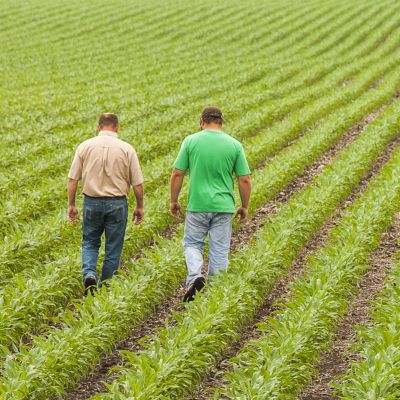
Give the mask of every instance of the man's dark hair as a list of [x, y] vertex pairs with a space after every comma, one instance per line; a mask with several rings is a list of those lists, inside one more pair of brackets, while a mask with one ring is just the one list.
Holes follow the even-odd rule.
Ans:
[[98, 121], [98, 125], [101, 126], [108, 126], [117, 127], [119, 123], [117, 115], [116, 115], [112, 113], [104, 113], [102, 114], [101, 114]]
[[222, 125], [224, 121], [222, 113], [220, 109], [216, 107], [206, 107], [203, 111], [201, 115], [201, 118], [203, 122], [207, 124], [211, 123], [215, 123], [221, 125]]

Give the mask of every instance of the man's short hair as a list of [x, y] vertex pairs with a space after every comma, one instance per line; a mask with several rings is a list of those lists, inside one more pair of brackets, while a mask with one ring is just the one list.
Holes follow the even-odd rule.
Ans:
[[201, 118], [204, 123], [216, 123], [220, 125], [224, 122], [223, 116], [221, 111], [219, 108], [215, 107], [206, 107], [203, 111], [201, 115]]
[[118, 116], [112, 113], [104, 113], [102, 114], [101, 114], [98, 121], [98, 125], [101, 126], [109, 126], [116, 127], [119, 125]]

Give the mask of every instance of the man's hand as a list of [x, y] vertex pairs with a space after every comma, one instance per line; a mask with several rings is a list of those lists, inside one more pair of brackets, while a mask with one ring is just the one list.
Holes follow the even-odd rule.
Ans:
[[68, 209], [67, 211], [68, 219], [71, 224], [75, 224], [78, 219], [78, 211], [75, 205], [76, 191], [77, 193], [78, 184], [78, 180], [75, 180], [70, 178], [68, 181], [67, 187], [68, 201]]
[[180, 221], [182, 213], [181, 211], [181, 207], [178, 201], [180, 192], [182, 187], [183, 181], [186, 171], [174, 168], [171, 175], [170, 184], [170, 214], [175, 220]]
[[135, 224], [135, 225], [139, 225], [143, 222], [144, 218], [144, 209], [142, 208], [136, 208], [133, 213], [132, 220]]
[[246, 176], [240, 176], [237, 178], [239, 191], [240, 195], [241, 201], [242, 206], [237, 210], [236, 215], [239, 219], [238, 221], [240, 224], [246, 221], [248, 213], [248, 207], [250, 198], [251, 190], [251, 180], [249, 175], [244, 175]]
[[239, 224], [243, 223], [247, 220], [248, 210], [248, 209], [244, 207], [240, 207], [237, 211], [235, 217], [239, 217], [238, 222]]
[[78, 218], [78, 211], [76, 207], [77, 206], [68, 206], [68, 212], [67, 210], [68, 215], [68, 219], [71, 224], [75, 224], [77, 222]]
[[177, 202], [171, 202], [170, 205], [170, 214], [175, 220], [180, 221], [181, 219], [182, 212], [181, 211], [181, 207], [179, 203]]

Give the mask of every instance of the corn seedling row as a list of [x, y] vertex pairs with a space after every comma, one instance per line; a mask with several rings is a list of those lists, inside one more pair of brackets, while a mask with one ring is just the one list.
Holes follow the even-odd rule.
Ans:
[[[49, 349], [50, 344], [54, 340], [53, 347], [57, 342], [57, 349], [54, 351], [60, 350], [59, 345], [61, 343], [65, 344], [64, 351], [59, 353], [59, 358], [60, 366], [62, 366], [62, 371], [68, 371], [72, 370], [76, 371], [81, 370], [85, 368], [87, 372], [87, 366], [93, 364], [86, 359], [85, 360], [85, 355], [80, 352], [75, 352], [70, 350], [71, 342], [73, 340], [79, 343], [79, 341], [76, 341], [77, 337], [89, 339], [88, 335], [91, 329], [96, 329], [94, 323], [87, 325], [85, 323], [88, 319], [88, 315], [92, 315], [95, 320], [94, 322], [98, 321], [98, 317], [103, 323], [98, 326], [96, 331], [93, 331], [95, 337], [99, 338], [99, 334], [100, 334], [98, 330], [100, 327], [104, 328], [104, 324], [107, 319], [115, 328], [113, 329], [115, 338], [120, 339], [120, 337], [116, 331], [119, 325], [115, 321], [111, 322], [110, 317], [111, 314], [115, 317], [116, 312], [112, 313], [103, 319], [100, 316], [100, 311], [102, 307], [96, 308], [96, 313], [89, 305], [90, 301], [93, 301], [96, 305], [96, 302], [101, 302], [101, 296], [94, 299], [91, 299], [87, 302], [82, 303], [82, 306], [79, 306], [79, 311], [82, 317], [74, 322], [70, 321], [70, 323], [65, 329], [60, 331], [62, 337], [62, 341], [60, 336], [54, 335], [54, 339], [51, 333], [46, 339], [39, 337], [35, 339], [33, 343], [34, 347], [30, 350], [22, 350], [22, 352], [15, 356], [10, 356], [5, 365], [4, 370], [4, 374], [7, 375], [9, 371], [13, 377], [21, 374], [21, 370], [16, 366], [20, 363], [23, 365], [30, 365], [29, 370], [31, 371], [33, 366], [29, 364], [35, 360], [40, 360], [40, 365], [43, 366], [47, 365], [47, 363], [43, 357], [50, 356], [53, 361], [54, 361], [55, 354], [50, 352]], [[331, 174], [324, 174], [324, 179], [320, 179], [327, 185], [330, 184], [336, 188], [329, 190], [321, 183], [318, 187], [317, 184], [314, 189], [321, 196], [321, 190], [327, 196], [332, 196], [334, 200], [331, 205], [332, 209], [340, 199], [338, 193], [345, 192], [347, 195], [351, 187], [350, 183], [347, 185], [343, 185], [343, 181], [336, 177], [336, 181], [332, 181], [332, 175], [333, 173], [337, 174], [337, 170], [339, 167], [342, 168], [346, 165], [346, 171], [354, 180], [354, 184], [356, 184], [358, 179], [364, 174], [369, 165], [370, 166], [374, 159], [384, 147], [387, 142], [394, 136], [393, 132], [384, 134], [377, 140], [374, 136], [376, 133], [374, 129], [370, 129], [365, 132], [365, 139], [353, 144], [352, 147], [356, 146], [356, 148], [362, 147], [362, 148], [370, 150], [366, 156], [364, 152], [364, 159], [360, 160], [359, 161], [360, 155], [351, 160], [348, 159], [354, 154], [350, 150], [346, 152], [347, 157], [343, 156], [336, 168], [331, 167]], [[324, 219], [323, 215], [315, 210], [312, 210], [315, 212], [307, 212], [311, 210], [309, 210], [305, 207], [299, 208], [300, 207], [295, 208], [289, 202], [289, 205], [282, 210], [286, 210], [286, 213], [282, 211], [278, 214], [282, 216], [281, 217], [285, 222], [284, 226], [282, 227], [283, 233], [286, 239], [284, 241], [281, 234], [277, 234], [276, 230], [278, 225], [276, 221], [279, 217], [274, 219], [276, 220], [267, 225], [270, 226], [270, 236], [274, 231], [275, 238], [275, 242], [279, 246], [279, 252], [278, 249], [271, 250], [275, 258], [276, 252], [280, 253], [281, 249], [282, 248], [287, 250], [291, 256], [288, 258], [293, 259], [296, 253], [295, 249], [299, 249], [301, 245], [305, 243], [307, 236], [312, 234], [312, 229], [308, 233], [306, 228], [304, 232], [298, 229], [301, 225], [297, 224], [293, 224], [291, 220], [288, 220], [287, 212], [291, 213], [295, 209], [301, 214], [301, 218], [305, 218], [305, 214], [309, 218], [314, 218], [322, 223]], [[43, 372], [39, 373], [40, 366], [39, 369], [33, 368], [33, 369], [38, 371], [38, 374], [36, 380], [33, 380], [28, 384], [25, 378], [19, 381], [23, 387], [23, 389], [19, 388], [20, 389], [14, 388], [12, 389], [13, 393], [17, 393], [19, 389], [23, 391], [28, 390], [28, 392], [33, 393], [35, 397], [40, 398], [40, 396], [45, 396], [49, 394], [38, 394], [42, 391], [46, 391], [49, 390], [48, 387], [44, 388], [40, 383], [40, 376], [46, 376], [46, 379], [50, 379], [50, 371]], [[55, 380], [50, 387], [59, 389], [53, 389], [62, 391], [65, 386], [71, 380], [66, 380], [62, 378], [62, 373], [60, 376], [60, 371], [55, 371], [53, 367], [52, 377], [53, 376]], [[315, 202], [315, 197], [310, 198], [307, 204], [310, 204], [310, 207], [317, 207], [321, 208], [323, 204], [327, 204], [325, 197], [319, 200], [321, 201]], [[299, 240], [304, 242], [297, 245], [288, 246], [292, 238], [293, 240], [293, 236], [300, 235], [301, 240]], [[254, 295], [255, 286], [249, 285], [249, 281], [240, 279], [243, 284], [244, 288], [248, 288]], [[74, 358], [74, 368], [67, 367], [65, 363], [67, 362], [68, 355], [69, 354], [71, 358]], [[212, 314], [212, 317], [206, 319], [208, 321], [216, 323], [217, 321], [220, 322], [220, 316], [217, 317], [216, 315]], [[218, 291], [217, 289], [218, 296], [227, 296], [227, 290], [221, 290], [221, 286], [218, 286]], [[82, 322], [85, 328], [79, 330], [79, 333], [75, 331], [72, 332], [74, 326], [78, 326]], [[247, 249], [242, 253], [242, 258], [246, 253], [246, 262], [248, 259], [249, 254], [254, 254], [254, 251], [248, 251], [251, 249]], [[104, 336], [111, 332], [110, 329], [102, 329], [103, 333], [103, 340], [105, 339]], [[149, 287], [142, 289], [149, 293], [159, 293], [159, 291], [152, 291]], [[238, 323], [236, 318], [234, 322], [232, 321], [232, 315], [224, 314], [232, 323]], [[187, 331], [187, 335], [193, 336], [193, 334], [191, 329], [187, 330], [182, 330], [181, 334]], [[254, 279], [254, 274], [258, 275], [260, 271], [252, 269], [251, 275]], [[158, 284], [164, 279], [154, 279], [148, 283], [154, 282], [153, 283]], [[327, 216], [327, 215], [331, 209], [326, 207], [324, 212], [321, 213]], [[185, 317], [184, 321], [188, 320], [193, 321], [193, 315]], [[184, 353], [180, 353], [182, 350], [179, 346], [174, 349], [183, 356]], [[127, 307], [131, 307], [132, 303], [128, 301], [123, 303]], [[345, 175], [341, 178], [345, 180], [345, 181], [349, 179], [349, 175]], [[289, 233], [290, 229], [296, 227], [295, 232], [291, 232], [291, 236]], [[115, 303], [118, 304], [119, 309], [122, 307], [122, 303], [119, 301]], [[244, 303], [247, 303], [243, 300], [248, 296], [239, 296]], [[152, 266], [154, 271], [158, 271], [159, 267]], [[139, 279], [135, 276], [134, 282], [138, 284]], [[304, 205], [305, 199], [300, 198], [301, 203], [299, 203]], [[113, 343], [114, 341], [109, 339], [104, 343]], [[112, 294], [117, 293], [113, 286], [113, 288], [111, 291]], [[93, 353], [88, 351], [86, 355], [90, 357]], [[315, 223], [313, 226], [314, 230], [319, 225]], [[260, 237], [264, 242], [265, 237], [261, 234]], [[227, 331], [223, 328], [223, 332], [231, 332], [230, 328]], [[11, 390], [9, 386], [8, 389], [4, 389], [6, 394], [10, 389]], [[295, 218], [299, 219], [299, 215], [296, 215], [291, 218]], [[270, 271], [268, 271], [268, 278], [271, 279]], [[260, 293], [256, 298], [261, 301]], [[106, 303], [109, 304], [111, 303], [110, 299], [107, 299]], [[357, 163], [357, 167], [354, 171], [354, 163]], [[177, 254], [177, 250], [175, 247], [173, 254]], [[221, 310], [222, 313], [227, 310], [223, 307]], [[15, 381], [15, 379], [11, 379], [7, 384]], [[275, 271], [274, 278], [278, 277], [277, 276], [277, 271]], [[90, 313], [86, 307], [87, 305], [91, 309]], [[262, 253], [265, 254], [265, 247], [263, 247]], [[233, 277], [235, 276], [235, 271], [232, 275], [227, 275]], [[187, 375], [188, 371], [185, 367], [185, 374]], [[262, 187], [262, 185], [258, 183], [257, 187]], [[232, 304], [230, 303], [228, 308], [232, 308]], [[177, 245], [179, 246], [179, 240], [176, 240]], [[145, 302], [140, 302], [135, 305], [137, 308], [137, 304], [141, 304]], [[132, 315], [129, 312], [125, 314], [125, 319], [127, 314]], [[252, 265], [254, 265], [253, 259], [251, 259]], [[67, 336], [71, 338], [68, 342]], [[271, 286], [273, 282], [270, 282], [269, 287]], [[170, 289], [169, 284], [167, 287], [169, 291]], [[126, 320], [125, 323], [121, 326], [126, 326]], [[261, 175], [264, 170], [261, 170], [260, 173]], [[214, 291], [210, 290], [210, 293], [214, 293]], [[27, 386], [32, 388], [27, 390]], [[260, 244], [259, 247], [259, 251], [261, 252]], [[251, 295], [248, 297], [254, 299]], [[202, 312], [201, 315], [207, 315]], [[99, 343], [97, 348], [101, 347]], [[46, 350], [44, 351], [43, 347], [46, 347]], [[182, 337], [183, 336], [179, 336], [181, 341]], [[254, 303], [252, 308], [254, 311]], [[219, 328], [217, 332], [221, 332]], [[205, 365], [202, 361], [201, 365]], [[313, 189], [308, 189], [313, 192]], [[206, 341], [209, 342], [209, 337]], [[14, 359], [19, 359], [19, 362]], [[195, 374], [198, 375], [198, 370]], [[283, 218], [283, 214], [285, 214], [284, 219]], [[236, 283], [238, 282], [234, 277]], [[189, 306], [189, 313], [191, 309]], [[288, 257], [287, 253], [285, 257]], [[123, 282], [127, 282], [124, 279]], [[236, 291], [232, 291], [233, 294]], [[85, 312], [81, 311], [85, 309]], [[186, 341], [181, 343], [187, 343]], [[207, 357], [211, 357], [208, 354]], [[86, 344], [84, 347], [87, 348]], [[289, 265], [286, 263], [287, 267]], [[243, 315], [240, 317], [243, 318]], [[137, 295], [135, 292], [135, 296]], [[68, 354], [66, 354], [67, 350]], [[80, 368], [78, 367], [80, 364]], [[281, 253], [284, 254], [285, 252]]]
[[[223, 393], [229, 398], [273, 399], [278, 398], [295, 399], [298, 392], [305, 383], [309, 381], [314, 371], [314, 366], [322, 349], [326, 348], [331, 338], [338, 320], [344, 314], [347, 304], [347, 300], [356, 289], [356, 283], [368, 267], [368, 259], [372, 252], [379, 244], [381, 236], [392, 221], [395, 213], [400, 207], [400, 149], [397, 148], [392, 158], [382, 169], [377, 178], [373, 180], [368, 191], [347, 210], [340, 224], [331, 232], [330, 243], [310, 258], [307, 273], [292, 283], [290, 298], [287, 304], [265, 323], [260, 325], [262, 336], [258, 339], [249, 342], [234, 362], [233, 372], [227, 374], [227, 386]], [[395, 114], [396, 124], [382, 125], [381, 129], [400, 131], [400, 119]], [[380, 398], [374, 397], [362, 396], [352, 398]], [[393, 109], [398, 113], [399, 105]]]
[[[79, 291], [80, 285], [80, 277], [79, 270], [75, 267], [78, 263], [77, 256], [74, 260], [62, 258], [60, 263], [50, 263], [42, 272], [43, 278], [31, 277], [24, 275], [14, 280], [14, 284], [4, 288], [3, 293], [3, 301], [1, 309], [2, 321], [0, 325], [0, 330], [3, 334], [2, 345], [17, 344], [23, 334], [27, 333], [42, 321], [49, 318], [55, 312], [61, 308], [66, 301]], [[270, 178], [258, 182], [258, 170], [255, 176], [256, 187], [262, 187], [256, 193], [252, 208], [254, 210], [270, 199], [291, 181], [295, 176], [300, 174], [341, 137], [349, 125], [362, 118], [364, 114], [379, 106], [383, 102], [388, 101], [400, 83], [395, 80], [388, 80], [385, 86], [370, 96], [365, 95], [365, 100], [357, 107], [348, 107], [349, 119], [341, 123], [333, 117], [319, 128], [311, 132], [281, 153], [266, 167]], [[342, 112], [341, 117], [347, 114]], [[138, 241], [129, 241], [134, 244]], [[19, 288], [16, 292], [15, 285]], [[264, 182], [268, 182], [266, 187]], [[64, 288], [60, 291], [60, 286]]]
[[400, 297], [399, 287], [400, 277], [399, 259], [397, 257], [392, 266], [385, 288], [374, 303], [371, 311], [372, 325], [359, 329], [357, 348], [357, 361], [353, 362], [346, 374], [336, 386], [339, 390], [338, 397], [344, 400], [355, 399], [373, 400], [378, 399], [396, 399], [400, 390], [398, 366], [400, 359], [399, 311]]
[[[328, 103], [324, 98], [318, 101], [313, 105], [308, 106], [303, 110], [285, 120], [283, 124], [277, 123], [276, 129], [272, 129], [265, 138], [260, 134], [248, 142], [249, 150], [249, 158], [252, 165], [256, 165], [273, 152], [278, 150], [297, 135], [299, 130], [303, 129], [310, 124], [340, 103], [344, 103], [351, 96], [357, 96], [374, 80], [387, 69], [386, 65], [379, 65], [376, 74], [371, 67], [370, 72], [362, 74], [359, 78], [344, 91], [340, 91], [334, 96], [330, 97]], [[6, 239], [2, 252], [3, 265], [8, 270], [16, 272], [12, 265], [18, 265], [19, 269], [23, 268], [23, 258], [30, 262], [32, 253], [35, 249], [35, 242], [39, 244], [43, 244], [42, 236], [45, 235], [46, 239], [46, 249], [52, 248], [53, 244], [62, 244], [65, 239], [65, 234], [70, 234], [70, 228], [66, 227], [60, 231], [57, 227], [63, 225], [62, 221], [64, 217], [58, 213], [54, 222], [54, 217], [41, 222], [37, 227], [31, 225], [28, 229], [25, 223], [22, 227], [21, 231], [26, 232], [27, 229], [33, 230], [35, 234], [30, 236], [30, 238], [26, 245], [20, 240], [18, 234], [16, 242], [12, 237]], [[164, 174], [154, 178], [154, 187], [162, 182], [166, 182], [168, 174], [164, 172]], [[52, 200], [54, 201], [54, 193], [49, 192], [47, 201], [42, 204], [41, 207], [45, 206]], [[167, 163], [162, 165], [165, 168], [155, 168], [156, 171], [166, 170], [173, 159], [169, 159]], [[16, 215], [9, 214], [8, 219], [13, 222], [14, 229], [17, 220]], [[42, 263], [40, 247], [36, 253], [40, 256], [36, 258], [38, 263]], [[49, 229], [44, 228], [47, 227], [54, 227], [55, 231], [52, 235]], [[35, 209], [40, 203], [30, 204], [32, 209]], [[252, 157], [252, 152], [258, 153], [256, 157]], [[37, 237], [36, 241], [31, 240], [32, 236]], [[393, 62], [386, 64], [391, 67]], [[48, 182], [47, 187], [52, 186]], [[54, 240], [50, 239], [54, 236]], [[80, 240], [77, 236], [76, 240]]]

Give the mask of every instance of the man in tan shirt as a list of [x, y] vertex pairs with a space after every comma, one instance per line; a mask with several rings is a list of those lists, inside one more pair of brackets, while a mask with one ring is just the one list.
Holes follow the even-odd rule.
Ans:
[[136, 200], [136, 206], [132, 219], [137, 225], [142, 223], [144, 215], [143, 200], [143, 178], [138, 158], [136, 152], [132, 146], [118, 138], [119, 126], [118, 117], [110, 113], [105, 113], [100, 116], [97, 128], [99, 135], [84, 142], [78, 146], [69, 174], [68, 191], [68, 216], [71, 223], [75, 223], [78, 216], [78, 211], [75, 205], [75, 201], [78, 183], [82, 178], [82, 183], [84, 198], [83, 217], [82, 264], [85, 295], [89, 291], [93, 292], [98, 285], [97, 264], [102, 233], [105, 232], [105, 254], [101, 278], [101, 282], [112, 277], [118, 269], [126, 230], [128, 212], [127, 197], [132, 186]]

